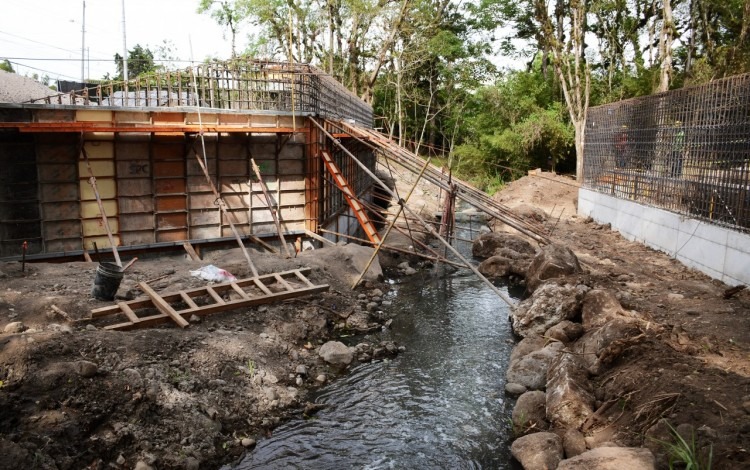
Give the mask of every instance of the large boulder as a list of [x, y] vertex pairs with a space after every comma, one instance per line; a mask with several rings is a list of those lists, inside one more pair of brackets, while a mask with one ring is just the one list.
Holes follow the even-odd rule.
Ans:
[[590, 373], [598, 374], [607, 366], [613, 362], [628, 348], [640, 340], [642, 331], [637, 323], [621, 318], [617, 318], [600, 327], [592, 329], [587, 332], [576, 342], [574, 350], [581, 355], [580, 360], [583, 367], [587, 368]]
[[570, 284], [560, 285], [553, 283], [547, 283], [535, 291], [532, 296], [522, 302], [511, 313], [513, 331], [518, 335], [524, 337], [531, 335], [542, 335], [551, 327], [564, 320], [571, 320], [578, 316], [580, 312], [582, 299], [589, 288], [584, 285], [574, 285]]
[[541, 350], [533, 352], [522, 357], [511, 363], [506, 374], [507, 382], [519, 384], [524, 386], [530, 390], [540, 390], [544, 389], [548, 381], [547, 376], [549, 368], [564, 346], [562, 343], [555, 342], [546, 346]]
[[583, 326], [579, 323], [576, 323], [569, 320], [564, 320], [549, 328], [545, 333], [544, 337], [567, 343], [577, 340], [584, 332]]
[[514, 458], [523, 466], [524, 470], [545, 470], [556, 469], [563, 456], [563, 448], [561, 438], [555, 434], [550, 432], [540, 432], [521, 437], [515, 440], [511, 446], [511, 452]]
[[547, 419], [555, 428], [579, 428], [593, 412], [595, 404], [595, 398], [591, 391], [586, 371], [580, 363], [577, 355], [562, 353], [550, 364], [546, 387]]
[[536, 335], [529, 335], [516, 344], [511, 353], [509, 363], [512, 363], [521, 358], [536, 351], [543, 349], [549, 342], [544, 337]]
[[655, 466], [654, 457], [649, 449], [643, 448], [598, 447], [571, 458], [561, 461], [557, 467], [558, 470], [654, 470]]
[[604, 289], [594, 289], [587, 292], [583, 300], [582, 311], [582, 323], [586, 331], [592, 328], [599, 327], [615, 319], [626, 317], [632, 317], [632, 315], [625, 311], [616, 297], [614, 292]]
[[546, 419], [546, 396], [544, 392], [540, 391], [528, 391], [519, 396], [512, 412], [512, 422], [514, 434], [518, 436], [541, 431], [548, 430], [549, 424]]
[[[481, 235], [473, 241], [472, 250], [472, 255], [477, 258], [481, 258], [485, 259], [494, 256], [497, 250], [502, 249], [510, 250], [519, 254], [534, 255], [536, 252], [535, 248], [527, 241], [523, 238], [517, 235], [499, 232], [489, 232]], [[507, 250], [505, 257], [507, 257]]]
[[349, 365], [352, 361], [354, 356], [352, 349], [340, 342], [336, 341], [329, 341], [322, 345], [319, 350], [318, 355], [326, 362], [332, 365], [341, 366]]
[[576, 256], [570, 249], [563, 245], [559, 244], [551, 244], [544, 247], [537, 253], [528, 269], [527, 276], [527, 289], [532, 292], [547, 280], [582, 272], [582, 269]]
[[505, 277], [510, 273], [510, 261], [502, 256], [492, 256], [481, 263], [477, 268], [479, 272], [489, 279], [497, 279]]

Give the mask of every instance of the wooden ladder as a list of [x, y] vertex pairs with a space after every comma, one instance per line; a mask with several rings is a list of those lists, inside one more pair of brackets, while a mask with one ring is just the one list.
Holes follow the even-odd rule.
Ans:
[[322, 155], [323, 160], [328, 171], [332, 176], [334, 181], [338, 187], [343, 193], [348, 204], [351, 208], [369, 240], [375, 244], [379, 244], [381, 239], [376, 229], [367, 214], [364, 208], [352, 190], [347, 181], [341, 173], [338, 167], [329, 152], [323, 150]]
[[[126, 330], [151, 326], [172, 320], [183, 328], [189, 326], [188, 320], [194, 315], [201, 316], [234, 309], [265, 304], [329, 290], [329, 284], [315, 285], [304, 275], [310, 273], [310, 268], [302, 268], [283, 272], [270, 274], [228, 282], [162, 295], [157, 293], [145, 283], [140, 283], [142, 289], [149, 297], [125, 302], [119, 302], [115, 305], [91, 310], [91, 319], [96, 320], [104, 317], [120, 315], [125, 317], [128, 321], [107, 325], [102, 328], [109, 330]], [[159, 313], [153, 314], [155, 308]]]

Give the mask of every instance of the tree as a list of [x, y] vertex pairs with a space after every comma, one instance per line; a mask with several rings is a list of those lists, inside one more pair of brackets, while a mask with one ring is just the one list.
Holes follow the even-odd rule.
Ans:
[[197, 12], [200, 14], [208, 13], [220, 26], [225, 27], [230, 31], [231, 37], [231, 54], [232, 58], [236, 58], [236, 37], [241, 24], [249, 15], [249, 2], [242, 0], [201, 0]]
[[[128, 72], [129, 78], [136, 77], [144, 73], [153, 72], [156, 68], [154, 61], [154, 55], [152, 51], [137, 44], [134, 48], [128, 51]], [[123, 57], [117, 52], [114, 57], [116, 65], [116, 73], [115, 80], [123, 80]]]
[[0, 61], [0, 70], [11, 73], [15, 73], [15, 71], [12, 66], [12, 65], [9, 60], [5, 59], [6, 60]]

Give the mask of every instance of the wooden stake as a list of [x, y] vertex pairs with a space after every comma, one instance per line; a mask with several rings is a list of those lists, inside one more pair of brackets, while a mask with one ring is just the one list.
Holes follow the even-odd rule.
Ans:
[[87, 153], [85, 150], [84, 143], [83, 134], [81, 134], [80, 152], [84, 160], [90, 175], [89, 182], [93, 189], [103, 222], [113, 253], [116, 265], [121, 268], [122, 265], [116, 245], [100, 195], [96, 184], [96, 180], [88, 158]]
[[183, 246], [189, 257], [194, 261], [200, 261], [201, 259], [190, 242], [189, 241], [185, 241], [184, 243], [183, 241]]
[[253, 170], [259, 182], [269, 210], [270, 211], [274, 222], [276, 226], [278, 235], [285, 254], [286, 258], [292, 258], [283, 234], [282, 228], [280, 222], [277, 212], [273, 205], [273, 202], [271, 198], [266, 185], [261, 175], [260, 169], [257, 165], [253, 157], [251, 157], [250, 160]]
[[[403, 208], [416, 218], [429, 230], [431, 234], [442, 243], [471, 270], [495, 293], [513, 309], [516, 304], [493, 284], [472, 265], [449, 243], [441, 236], [416, 213], [404, 205]], [[346, 154], [369, 176], [382, 187], [385, 192], [395, 199], [399, 199], [396, 194], [366, 166], [362, 163], [342, 144], [336, 139], [322, 126], [316, 122], [314, 118], [309, 119], [315, 125], [336, 145]]]
[[362, 279], [376, 257], [378, 252], [384, 243], [386, 238], [388, 237], [398, 218], [415, 189], [418, 185], [422, 176], [430, 163], [431, 157], [428, 157], [426, 162], [407, 195], [405, 199], [399, 199], [398, 202], [400, 207], [396, 215], [389, 224], [384, 236], [380, 238], [374, 251], [366, 265], [352, 286], [352, 289], [355, 289]]

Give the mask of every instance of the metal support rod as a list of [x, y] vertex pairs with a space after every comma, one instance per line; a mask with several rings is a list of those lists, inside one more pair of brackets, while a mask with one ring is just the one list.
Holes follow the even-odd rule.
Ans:
[[[406, 206], [403, 206], [405, 210], [415, 217], [429, 230], [431, 234], [442, 243], [457, 257], [463, 262], [495, 293], [512, 308], [515, 306], [514, 302], [483, 275], [464, 257], [430, 226], [416, 213]], [[362, 163], [344, 146], [319, 124], [312, 117], [311, 120], [325, 135], [357, 164], [363, 171], [382, 187], [386, 193], [397, 199], [395, 193], [367, 167]]]
[[399, 199], [398, 202], [400, 207], [395, 216], [390, 223], [383, 237], [381, 237], [375, 249], [366, 265], [352, 286], [352, 289], [356, 288], [359, 283], [362, 279], [376, 257], [378, 252], [391, 232], [406, 204], [419, 183], [422, 176], [430, 163], [431, 158], [430, 156], [425, 164], [407, 195], [405, 199]]

